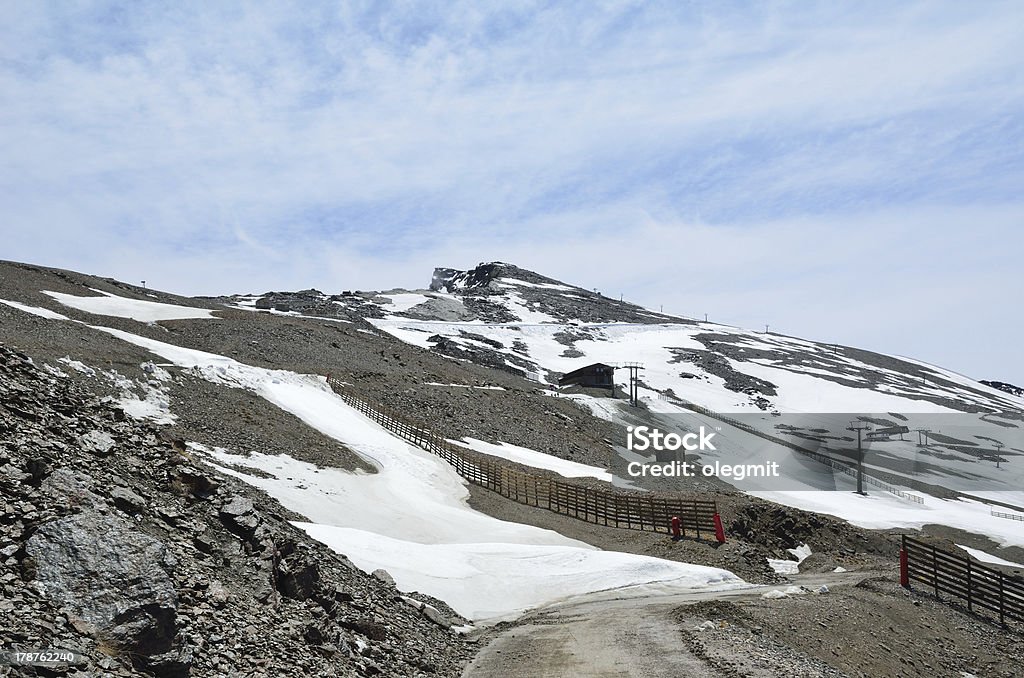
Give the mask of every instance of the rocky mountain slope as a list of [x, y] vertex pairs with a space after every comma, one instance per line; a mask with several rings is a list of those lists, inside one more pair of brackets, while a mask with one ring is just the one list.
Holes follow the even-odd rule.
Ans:
[[436, 268], [429, 289], [345, 293], [329, 296], [314, 290], [232, 298], [231, 302], [280, 312], [308, 313], [366, 321], [403, 340], [444, 355], [502, 369], [535, 375], [542, 382], [553, 383], [559, 375], [591, 362], [644, 362], [643, 393], [649, 397], [674, 396], [718, 410], [834, 411], [986, 411], [1024, 408], [1024, 400], [1012, 391], [913, 360], [843, 346], [661, 314], [504, 263], [484, 263], [469, 271]]
[[[847, 463], [856, 456], [856, 440], [845, 431], [852, 419], [882, 429], [920, 429], [930, 431], [927, 447], [908, 439], [873, 438], [872, 472], [889, 482], [941, 494], [947, 491], [1014, 491], [1022, 482], [1024, 398], [1011, 389], [975, 380], [934, 365], [854, 348], [661, 314], [504, 263], [484, 263], [471, 270], [435, 269], [429, 290], [346, 293], [329, 297], [313, 291], [224, 300], [241, 307], [270, 307], [283, 314], [318, 313], [364, 323], [431, 353], [521, 375], [549, 387], [563, 374], [595, 362], [616, 366], [641, 365], [637, 391], [645, 409], [662, 414], [659, 425], [721, 425], [721, 420], [742, 417], [744, 424]], [[579, 394], [572, 397], [601, 416], [621, 425], [641, 423], [632, 414], [600, 398]], [[737, 442], [734, 435], [720, 459], [758, 459], [773, 454], [772, 449]], [[820, 482], [803, 483], [799, 482], [757, 489], [826, 489]], [[622, 393], [628, 388], [629, 370], [617, 369], [614, 380]], [[692, 418], [693, 410], [718, 412], [718, 420]], [[790, 468], [801, 470], [787, 458], [779, 459]]]
[[[159, 676], [412, 675], [458, 675], [468, 650], [444, 613], [425, 614], [400, 596], [386, 576], [371, 577], [287, 522], [298, 517], [247, 485], [217, 472], [165, 435], [165, 429], [132, 419], [111, 400], [85, 392], [56, 365], [40, 365], [10, 347], [0, 345], [0, 568], [0, 642], [6, 650], [55, 649], [73, 651], [79, 656], [70, 667], [42, 671], [41, 675], [133, 675], [140, 670]], [[15, 675], [36, 675], [36, 668], [13, 669]]]

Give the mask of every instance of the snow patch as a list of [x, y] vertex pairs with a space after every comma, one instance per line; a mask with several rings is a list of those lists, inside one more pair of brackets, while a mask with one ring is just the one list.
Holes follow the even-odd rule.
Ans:
[[550, 470], [566, 478], [591, 477], [611, 483], [614, 475], [605, 469], [567, 460], [548, 454], [503, 442], [493, 444], [466, 436], [462, 441], [454, 440], [448, 441], [484, 454], [501, 458], [535, 468]]
[[806, 543], [795, 548], [786, 550], [796, 559], [777, 559], [767, 558], [769, 566], [777, 573], [783, 575], [794, 575], [799, 574], [799, 566], [811, 553], [811, 549]]
[[958, 544], [954, 544], [959, 548], [963, 550], [977, 560], [987, 563], [1017, 568], [1024, 569], [1024, 564], [1006, 560], [994, 555], [988, 553], [984, 551]]
[[492, 386], [490, 385], [484, 386], [450, 383], [428, 382], [424, 382], [424, 385], [431, 386], [452, 387], [473, 389], [482, 390], [492, 390], [503, 391], [507, 389], [499, 386]]
[[617, 552], [567, 548], [563, 546], [499, 543], [421, 544], [354, 529], [307, 523], [295, 523], [311, 536], [348, 556], [361, 570], [368, 571], [383, 567], [393, 576], [400, 590], [426, 592], [445, 601], [457, 612], [468, 619], [496, 621], [513, 617], [526, 610], [548, 603], [587, 593], [658, 582], [683, 589], [733, 588], [744, 585], [722, 570]]
[[100, 315], [126, 318], [144, 322], [153, 322], [167, 320], [205, 318], [214, 318], [211, 310], [187, 307], [157, 302], [125, 298], [97, 290], [92, 290], [104, 296], [92, 297], [84, 297], [52, 291], [42, 291], [64, 305], [84, 312]]
[[11, 307], [36, 316], [48, 319], [63, 320], [69, 320], [71, 319], [63, 315], [47, 309], [28, 305], [17, 302], [6, 300], [0, 300], [1, 303]]
[[87, 366], [83, 363], [79, 361], [71, 359], [69, 355], [63, 358], [59, 358], [57, 362], [61, 363], [78, 372], [86, 375], [87, 376], [95, 376], [96, 372], [93, 368]]
[[430, 300], [431, 297], [417, 293], [384, 293], [377, 296], [388, 299], [387, 310], [396, 313], [404, 312]]
[[151, 377], [146, 381], [135, 381], [113, 370], [103, 373], [122, 391], [115, 403], [129, 416], [137, 420], [146, 420], [159, 425], [172, 425], [178, 417], [170, 412], [170, 398], [168, 385], [172, 377], [164, 370], [150, 361], [141, 365], [141, 369]]

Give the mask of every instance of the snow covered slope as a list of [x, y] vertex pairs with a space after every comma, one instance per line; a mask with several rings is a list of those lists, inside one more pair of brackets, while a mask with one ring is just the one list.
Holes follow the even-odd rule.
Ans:
[[[641, 395], [652, 399], [666, 396], [725, 412], [928, 412], [1024, 410], [1024, 397], [926, 363], [849, 347], [744, 329], [658, 313], [504, 263], [494, 261], [467, 271], [436, 269], [429, 289], [415, 291], [347, 292], [330, 296], [314, 290], [233, 298], [251, 307], [367, 321], [404, 341], [453, 358], [520, 373], [553, 385], [562, 374], [597, 361], [609, 364], [643, 363]], [[623, 386], [629, 378], [625, 370], [618, 370], [615, 381]]]
[[637, 555], [602, 551], [549, 530], [494, 519], [468, 507], [466, 483], [444, 461], [403, 441], [348, 406], [318, 377], [250, 366], [220, 355], [176, 346], [112, 328], [93, 327], [144, 348], [206, 380], [253, 392], [349, 447], [377, 468], [376, 474], [354, 473], [316, 466], [284, 456], [257, 454], [241, 457], [193, 445], [224, 471], [257, 486], [309, 521], [298, 524], [312, 536], [344, 554], [363, 570], [387, 569], [401, 590], [422, 592], [444, 600], [465, 617], [476, 620], [512, 618], [524, 610], [575, 595], [610, 589], [632, 589], [656, 586], [666, 590], [740, 587], [747, 584], [728, 571]]
[[[823, 426], [805, 422], [801, 431], [774, 415], [844, 413], [872, 421], [942, 432], [920, 447], [916, 438], [874, 440], [868, 467], [894, 482], [923, 483], [964, 491], [1005, 491], [1018, 486], [1023, 477], [1024, 397], [920, 361], [802, 339], [660, 314], [506, 264], [489, 262], [468, 271], [436, 269], [429, 290], [374, 293], [361, 292], [318, 298], [334, 313], [360, 318], [404, 341], [452, 358], [519, 373], [552, 386], [562, 374], [596, 362], [614, 365], [642, 363], [639, 394], [649, 410], [668, 418], [694, 417], [693, 405], [745, 421], [760, 430], [848, 461], [852, 437], [844, 433], [832, 442], [811, 433]], [[720, 436], [727, 444], [709, 459], [758, 462], [775, 457], [789, 469], [800, 468], [787, 448], [769, 446], [727, 427]], [[618, 403], [580, 394], [575, 396], [601, 417], [627, 424]], [[951, 434], [953, 421], [934, 417], [967, 417], [971, 413], [978, 428], [969, 435]], [[825, 489], [817, 479], [780, 486], [747, 489]], [[618, 369], [615, 379], [621, 389], [628, 383], [628, 370]], [[275, 295], [280, 309], [289, 309], [287, 295]], [[717, 426], [714, 419], [699, 422]]]

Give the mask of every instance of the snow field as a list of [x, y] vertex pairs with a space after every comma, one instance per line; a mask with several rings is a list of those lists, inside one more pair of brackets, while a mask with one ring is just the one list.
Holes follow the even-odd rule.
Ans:
[[[711, 329], [700, 323], [693, 325], [646, 325], [622, 323], [566, 325], [547, 315], [527, 308], [518, 294], [510, 294], [503, 304], [523, 322], [498, 324], [422, 321], [394, 318], [371, 321], [377, 328], [411, 344], [429, 349], [428, 337], [436, 333], [462, 341], [471, 341], [459, 337], [459, 330], [465, 330], [500, 342], [508, 348], [516, 339], [527, 344], [530, 359], [544, 368], [565, 373], [595, 362], [615, 363], [640, 362], [644, 364], [643, 381], [650, 388], [641, 390], [656, 398], [661, 390], [672, 389], [679, 396], [715, 411], [759, 411], [746, 395], [725, 389], [723, 379], [685, 361], [677, 362], [672, 349], [702, 351], [707, 348], [693, 336]], [[822, 377], [830, 375], [849, 377], [844, 372], [816, 367], [791, 366], [785, 369], [760, 362], [726, 359], [736, 371], [770, 381], [778, 386], [778, 396], [770, 398], [777, 409], [783, 412], [942, 412], [951, 410], [905, 395], [847, 386]], [[789, 351], [824, 351], [823, 347], [807, 341], [734, 329], [730, 331], [746, 347]], [[555, 339], [554, 334], [567, 330], [590, 333], [594, 338], [575, 341], [575, 347], [585, 355], [573, 358], [562, 356], [566, 346]], [[881, 370], [843, 357], [838, 358], [854, 367], [877, 372]], [[628, 375], [621, 370], [615, 381], [624, 387], [628, 382]], [[682, 379], [681, 373], [693, 374], [698, 378]]]
[[622, 553], [561, 546], [506, 543], [425, 544], [400, 540], [364, 531], [321, 524], [297, 523], [312, 536], [339, 552], [347, 553], [356, 565], [367, 572], [381, 567], [389, 572], [403, 590], [425, 592], [444, 600], [460, 614], [472, 620], [493, 622], [513, 618], [525, 610], [593, 592], [659, 584], [671, 589], [738, 588], [746, 585], [723, 570]]
[[976, 559], [982, 562], [1010, 567], [1014, 567], [1024, 569], [1024, 564], [1019, 563], [1003, 559], [997, 556], [988, 553], [984, 551], [968, 547], [960, 544], [956, 544], [957, 547], [963, 550]]

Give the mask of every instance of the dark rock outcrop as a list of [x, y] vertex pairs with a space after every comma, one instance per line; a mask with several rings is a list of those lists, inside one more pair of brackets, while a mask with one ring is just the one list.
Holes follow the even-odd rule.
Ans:
[[36, 580], [41, 584], [46, 595], [70, 615], [85, 622], [95, 629], [95, 636], [117, 649], [147, 655], [165, 653], [171, 648], [175, 635], [177, 595], [169, 573], [176, 563], [163, 543], [134, 529], [130, 523], [92, 509], [42, 525], [28, 541], [25, 548], [34, 565]]

